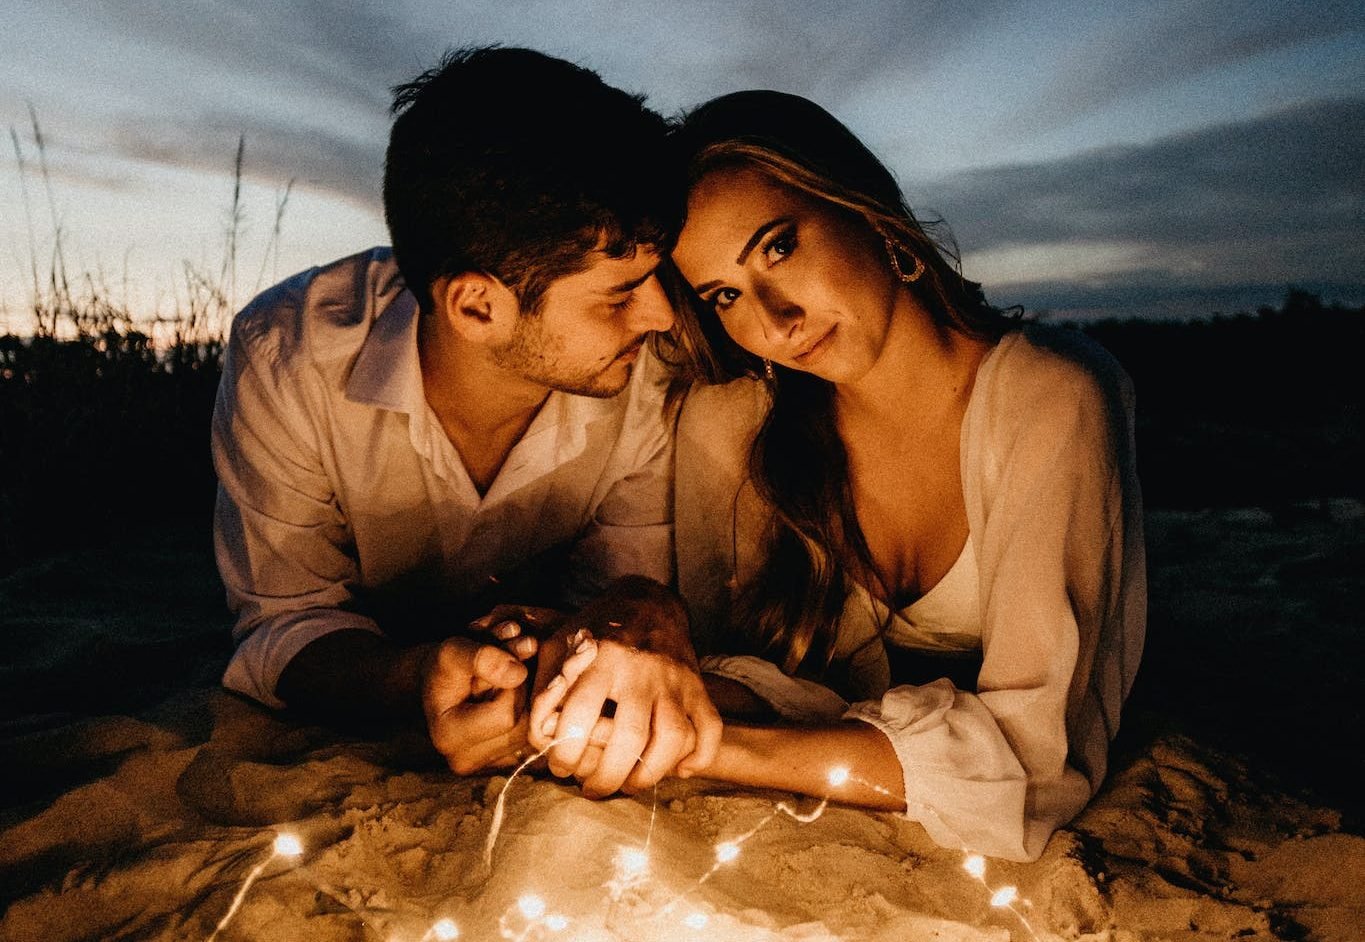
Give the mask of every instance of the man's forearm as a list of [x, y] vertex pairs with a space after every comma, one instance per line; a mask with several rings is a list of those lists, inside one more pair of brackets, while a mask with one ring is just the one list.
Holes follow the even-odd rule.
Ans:
[[581, 610], [580, 618], [597, 634], [638, 649], [667, 654], [696, 668], [697, 662], [689, 633], [689, 623], [686, 607], [676, 593], [659, 582], [644, 576], [626, 576], [615, 581], [604, 593]]
[[435, 650], [436, 644], [402, 647], [383, 637], [367, 631], [341, 630], [321, 636], [307, 645], [286, 665], [277, 682], [276, 694], [288, 707], [333, 718], [347, 716], [359, 719], [397, 719], [419, 721], [423, 718], [421, 688], [424, 663]]

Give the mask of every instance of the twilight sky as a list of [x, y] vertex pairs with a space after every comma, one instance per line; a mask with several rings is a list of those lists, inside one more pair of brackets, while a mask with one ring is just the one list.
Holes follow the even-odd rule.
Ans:
[[[1290, 283], [1348, 303], [1365, 303], [1365, 5], [1355, 0], [1135, 0], [1125, 3], [1067, 0], [844, 0], [698, 2], [393, 0], [381, 7], [314, 0], [23, 0], [0, 0], [0, 115], [8, 132], [0, 174], [0, 330], [27, 328], [33, 255], [44, 274], [52, 259], [55, 209], [70, 273], [88, 273], [136, 311], [169, 313], [184, 294], [186, 264], [208, 274], [221, 272], [237, 137], [245, 134], [245, 191], [236, 288], [238, 302], [277, 277], [387, 240], [378, 199], [390, 87], [432, 65], [447, 46], [491, 42], [530, 46], [586, 64], [667, 114], [730, 90], [765, 86], [813, 97], [861, 135], [898, 175], [914, 208], [944, 216], [959, 241], [966, 275], [984, 281], [992, 300], [1063, 316], [1204, 314], [1278, 302]], [[46, 144], [51, 196], [39, 172], [30, 105]], [[292, 179], [276, 254], [268, 254], [277, 200]]]

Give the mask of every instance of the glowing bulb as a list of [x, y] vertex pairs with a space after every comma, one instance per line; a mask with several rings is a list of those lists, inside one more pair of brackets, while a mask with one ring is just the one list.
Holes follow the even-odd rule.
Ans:
[[710, 918], [705, 913], [699, 912], [692, 912], [684, 918], [683, 923], [688, 929], [699, 930], [705, 928]]
[[434, 924], [432, 931], [433, 936], [442, 942], [451, 942], [459, 938], [459, 931], [455, 923], [449, 919], [443, 919]]
[[276, 855], [287, 857], [296, 857], [302, 854], [303, 849], [301, 843], [297, 837], [291, 834], [279, 834], [274, 841], [273, 850]]
[[519, 898], [517, 902], [518, 909], [525, 918], [529, 920], [539, 919], [545, 912], [546, 906], [544, 900], [530, 893]]
[[571, 740], [586, 738], [587, 732], [581, 725], [575, 724], [570, 724], [566, 729], [565, 738]]
[[557, 932], [564, 930], [568, 926], [569, 922], [568, 918], [559, 914], [552, 914], [545, 917], [544, 922], [545, 926], [552, 931]]
[[1006, 907], [1017, 899], [1017, 889], [1012, 886], [1005, 886], [995, 892], [990, 900], [993, 907]]
[[647, 872], [649, 865], [649, 854], [641, 848], [622, 847], [617, 851], [616, 862], [621, 878], [633, 878], [642, 876]]
[[964, 863], [964, 869], [973, 876], [979, 879], [983, 878], [985, 871], [985, 859], [980, 855], [973, 854], [968, 856]]
[[731, 842], [724, 842], [716, 846], [716, 858], [721, 863], [728, 863], [734, 860], [738, 857], [740, 850], [738, 844]]
[[837, 767], [830, 770], [828, 774], [828, 780], [830, 785], [834, 787], [840, 787], [848, 783], [850, 779], [850, 771], [844, 767]]

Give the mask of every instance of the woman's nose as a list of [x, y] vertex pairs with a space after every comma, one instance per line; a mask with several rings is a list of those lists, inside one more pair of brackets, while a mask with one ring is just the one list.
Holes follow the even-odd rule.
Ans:
[[804, 320], [804, 308], [787, 292], [775, 285], [763, 284], [755, 287], [754, 292], [758, 304], [760, 324], [765, 338], [771, 340], [785, 339], [793, 335]]

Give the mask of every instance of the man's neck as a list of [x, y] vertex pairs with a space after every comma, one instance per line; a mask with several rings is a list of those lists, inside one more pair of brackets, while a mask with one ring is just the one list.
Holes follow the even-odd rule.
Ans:
[[486, 493], [513, 447], [522, 437], [550, 393], [548, 389], [498, 367], [483, 348], [472, 346], [441, 326], [437, 317], [422, 317], [418, 343], [425, 398], [461, 458], [479, 494]]

